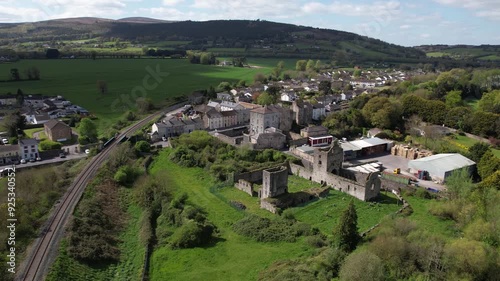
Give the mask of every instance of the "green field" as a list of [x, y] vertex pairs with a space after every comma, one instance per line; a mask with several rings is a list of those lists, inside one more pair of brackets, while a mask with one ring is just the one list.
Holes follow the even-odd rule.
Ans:
[[[18, 68], [21, 74], [28, 68], [32, 66], [39, 67], [41, 74], [41, 81], [0, 82], [0, 94], [16, 93], [19, 88], [26, 94], [61, 95], [73, 103], [84, 107], [101, 119], [110, 120], [115, 120], [127, 110], [134, 108], [135, 99], [144, 95], [158, 104], [169, 98], [188, 94], [195, 90], [208, 88], [210, 85], [217, 86], [221, 81], [236, 82], [242, 79], [252, 83], [254, 75], [259, 72], [269, 73], [270, 69], [266, 68], [256, 69], [229, 67], [208, 66], [191, 64], [183, 59], [108, 59], [88, 60], [84, 59], [72, 60], [24, 60], [10, 64], [0, 64], [0, 80], [9, 79], [10, 68]], [[104, 94], [99, 93], [97, 86], [97, 80], [107, 81], [108, 87], [108, 93]], [[154, 79], [148, 79], [156, 69], [163, 73], [158, 84]]]
[[449, 54], [442, 52], [430, 52], [426, 54], [428, 58], [429, 57], [442, 57]]
[[486, 56], [478, 58], [478, 59], [483, 60], [500, 60], [500, 56], [498, 55], [490, 55]]
[[[220, 232], [220, 240], [214, 245], [201, 248], [174, 250], [165, 247], [157, 248], [152, 255], [151, 261], [150, 280], [256, 280], [259, 272], [277, 260], [291, 259], [301, 256], [309, 256], [313, 250], [301, 239], [294, 243], [260, 243], [237, 234], [231, 228], [232, 224], [244, 217], [245, 213], [249, 212], [268, 217], [276, 216], [268, 212], [259, 209], [258, 198], [250, 196], [243, 192], [231, 187], [215, 188], [215, 183], [207, 172], [199, 168], [183, 168], [171, 162], [168, 158], [168, 151], [163, 151], [152, 165], [151, 173], [161, 175], [169, 188], [177, 193], [183, 192], [187, 193], [189, 197], [188, 201], [204, 208], [209, 218], [218, 228]], [[294, 208], [294, 212], [299, 220], [320, 228], [325, 234], [330, 235], [340, 212], [348, 203], [352, 197], [338, 192], [332, 192], [328, 198], [313, 202], [303, 207]], [[393, 198], [385, 197], [384, 203], [372, 204], [355, 200], [358, 211], [360, 229], [365, 229], [377, 223], [385, 216], [396, 211], [399, 207]], [[311, 182], [297, 177], [290, 177], [290, 188], [294, 190], [300, 190], [311, 187]], [[247, 207], [246, 211], [237, 210], [229, 205], [228, 201], [237, 201], [243, 203]], [[324, 214], [327, 209], [332, 211], [327, 219]], [[331, 210], [333, 203], [337, 206]]]
[[447, 238], [455, 237], [457, 234], [455, 228], [455, 222], [451, 220], [443, 220], [433, 215], [429, 211], [429, 209], [432, 204], [438, 201], [434, 200], [424, 199], [412, 196], [406, 196], [405, 198], [413, 209], [413, 213], [409, 217], [411, 220], [416, 222], [421, 229], [425, 229], [431, 233], [440, 234], [444, 237], [449, 237]]
[[33, 134], [35, 133], [44, 131], [44, 128], [35, 128], [31, 129], [28, 129], [24, 130], [24, 132], [29, 138], [33, 138]]

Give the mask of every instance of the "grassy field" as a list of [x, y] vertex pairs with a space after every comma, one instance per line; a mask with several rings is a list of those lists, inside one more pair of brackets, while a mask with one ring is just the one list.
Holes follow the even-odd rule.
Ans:
[[29, 138], [33, 138], [33, 134], [35, 133], [44, 131], [44, 128], [35, 128], [31, 129], [28, 129], [24, 130], [24, 132]]
[[[231, 225], [243, 217], [248, 212], [271, 218], [275, 215], [260, 209], [258, 198], [249, 195], [232, 187], [214, 188], [214, 183], [207, 172], [199, 168], [184, 168], [177, 165], [168, 160], [168, 151], [163, 151], [152, 165], [151, 173], [161, 175], [169, 188], [177, 193], [186, 192], [189, 197], [188, 201], [202, 207], [207, 211], [209, 219], [220, 229], [220, 240], [214, 245], [201, 248], [174, 250], [164, 247], [156, 249], [152, 255], [150, 275], [151, 280], [256, 280], [259, 271], [263, 270], [274, 261], [310, 255], [312, 250], [301, 240], [294, 243], [259, 243], [237, 234], [231, 229]], [[336, 222], [341, 211], [348, 203], [351, 198], [347, 195], [337, 192], [332, 192], [328, 198], [313, 202], [303, 207], [293, 208], [294, 212], [299, 220], [320, 228], [326, 234], [331, 235], [331, 231]], [[365, 229], [379, 222], [382, 217], [394, 212], [400, 207], [392, 197], [384, 197], [383, 202], [376, 204], [367, 203], [355, 200], [359, 218], [359, 223], [361, 230]], [[298, 177], [289, 178], [290, 190], [297, 191], [311, 187], [311, 182]], [[247, 208], [245, 212], [230, 206], [229, 201], [237, 201], [243, 203]], [[324, 217], [325, 211], [329, 211], [329, 217]]]
[[429, 57], [442, 57], [446, 55], [447, 55], [447, 53], [441, 52], [430, 52], [426, 54], [428, 58]]
[[[21, 88], [25, 94], [61, 95], [73, 103], [84, 107], [93, 113], [102, 120], [115, 120], [127, 110], [135, 107], [134, 100], [139, 97], [145, 96], [151, 99], [157, 104], [169, 98], [188, 94], [195, 90], [208, 88], [210, 85], [217, 86], [221, 81], [236, 82], [242, 79], [252, 83], [254, 75], [259, 72], [270, 73], [270, 68], [255, 69], [228, 67], [208, 66], [191, 64], [185, 59], [108, 59], [88, 60], [84, 59], [72, 60], [67, 60], [23, 60], [10, 64], [0, 64], [0, 80], [8, 79], [11, 68], [18, 68], [21, 74], [28, 68], [32, 66], [39, 67], [41, 74], [41, 81], [0, 82], [0, 94], [15, 93]], [[104, 94], [99, 93], [97, 86], [97, 80], [106, 80], [108, 87], [108, 93]], [[163, 76], [159, 77], [161, 83], [156, 83], [155, 79], [150, 79], [151, 73], [158, 69]]]
[[455, 223], [451, 220], [443, 220], [429, 213], [429, 209], [431, 205], [435, 200], [424, 199], [416, 197], [410, 196], [406, 196], [405, 198], [413, 209], [413, 213], [409, 217], [411, 220], [416, 222], [421, 229], [425, 229], [431, 233], [440, 234], [444, 237], [455, 237], [457, 233], [454, 227]]
[[[48, 281], [69, 280], [90, 280], [131, 281], [140, 280], [145, 251], [145, 248], [140, 244], [138, 234], [140, 231], [140, 221], [141, 209], [135, 205], [129, 205], [127, 212], [129, 219], [128, 226], [119, 238], [121, 242], [120, 247], [122, 259], [119, 263], [101, 267], [91, 266], [78, 262], [69, 257], [66, 248], [66, 241], [63, 241], [59, 256], [52, 267], [47, 279]], [[121, 190], [124, 192], [131, 192], [128, 190]]]
[[230, 226], [235, 222], [244, 217], [245, 213], [233, 208], [217, 195], [211, 192], [210, 188], [214, 183], [203, 169], [197, 168], [183, 168], [168, 160], [167, 151], [163, 151], [152, 166], [151, 173], [156, 174], [162, 174], [169, 188], [177, 192], [185, 192], [190, 196], [188, 200], [197, 205], [203, 207], [208, 214], [208, 218], [219, 228], [221, 240], [213, 246], [201, 248], [174, 250], [165, 247], [154, 250], [151, 260], [150, 280], [252, 280], [256, 280], [258, 273], [276, 260], [291, 258], [306, 254], [312, 250], [301, 241], [294, 243], [259, 243], [234, 233]]

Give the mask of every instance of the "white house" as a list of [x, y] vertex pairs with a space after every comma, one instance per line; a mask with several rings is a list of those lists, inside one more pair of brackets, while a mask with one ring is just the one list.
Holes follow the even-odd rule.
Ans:
[[320, 119], [326, 116], [326, 110], [325, 105], [321, 104], [316, 104], [314, 105], [313, 106], [312, 119], [315, 120], [322, 120]]
[[33, 139], [20, 139], [18, 143], [20, 151], [21, 159], [25, 159], [28, 160], [32, 159], [34, 160], [39, 157], [38, 147], [38, 143], [37, 140]]

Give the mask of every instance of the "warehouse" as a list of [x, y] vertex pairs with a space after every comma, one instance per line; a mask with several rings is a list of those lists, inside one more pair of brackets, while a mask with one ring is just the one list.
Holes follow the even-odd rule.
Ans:
[[390, 151], [393, 145], [393, 141], [381, 139], [376, 137], [372, 138], [367, 138], [349, 142], [352, 145], [359, 148], [360, 151], [357, 151], [357, 157], [361, 157], [368, 156], [376, 154], [384, 153], [385, 152]]
[[410, 161], [409, 160], [408, 166], [412, 173], [417, 173], [419, 170], [424, 171], [428, 171], [433, 180], [445, 181], [453, 172], [462, 168], [467, 168], [471, 174], [474, 171], [476, 163], [460, 154], [454, 153], [448, 154], [439, 154]]

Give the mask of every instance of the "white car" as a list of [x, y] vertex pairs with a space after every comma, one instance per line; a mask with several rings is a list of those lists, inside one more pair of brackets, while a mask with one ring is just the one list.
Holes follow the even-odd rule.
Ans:
[[20, 162], [22, 164], [26, 164], [27, 162], [25, 159], [21, 159]]
[[86, 149], [85, 152], [85, 154], [90, 154], [90, 149]]
[[2, 140], [3, 145], [4, 144], [8, 144], [9, 143], [8, 139], [4, 138]]

